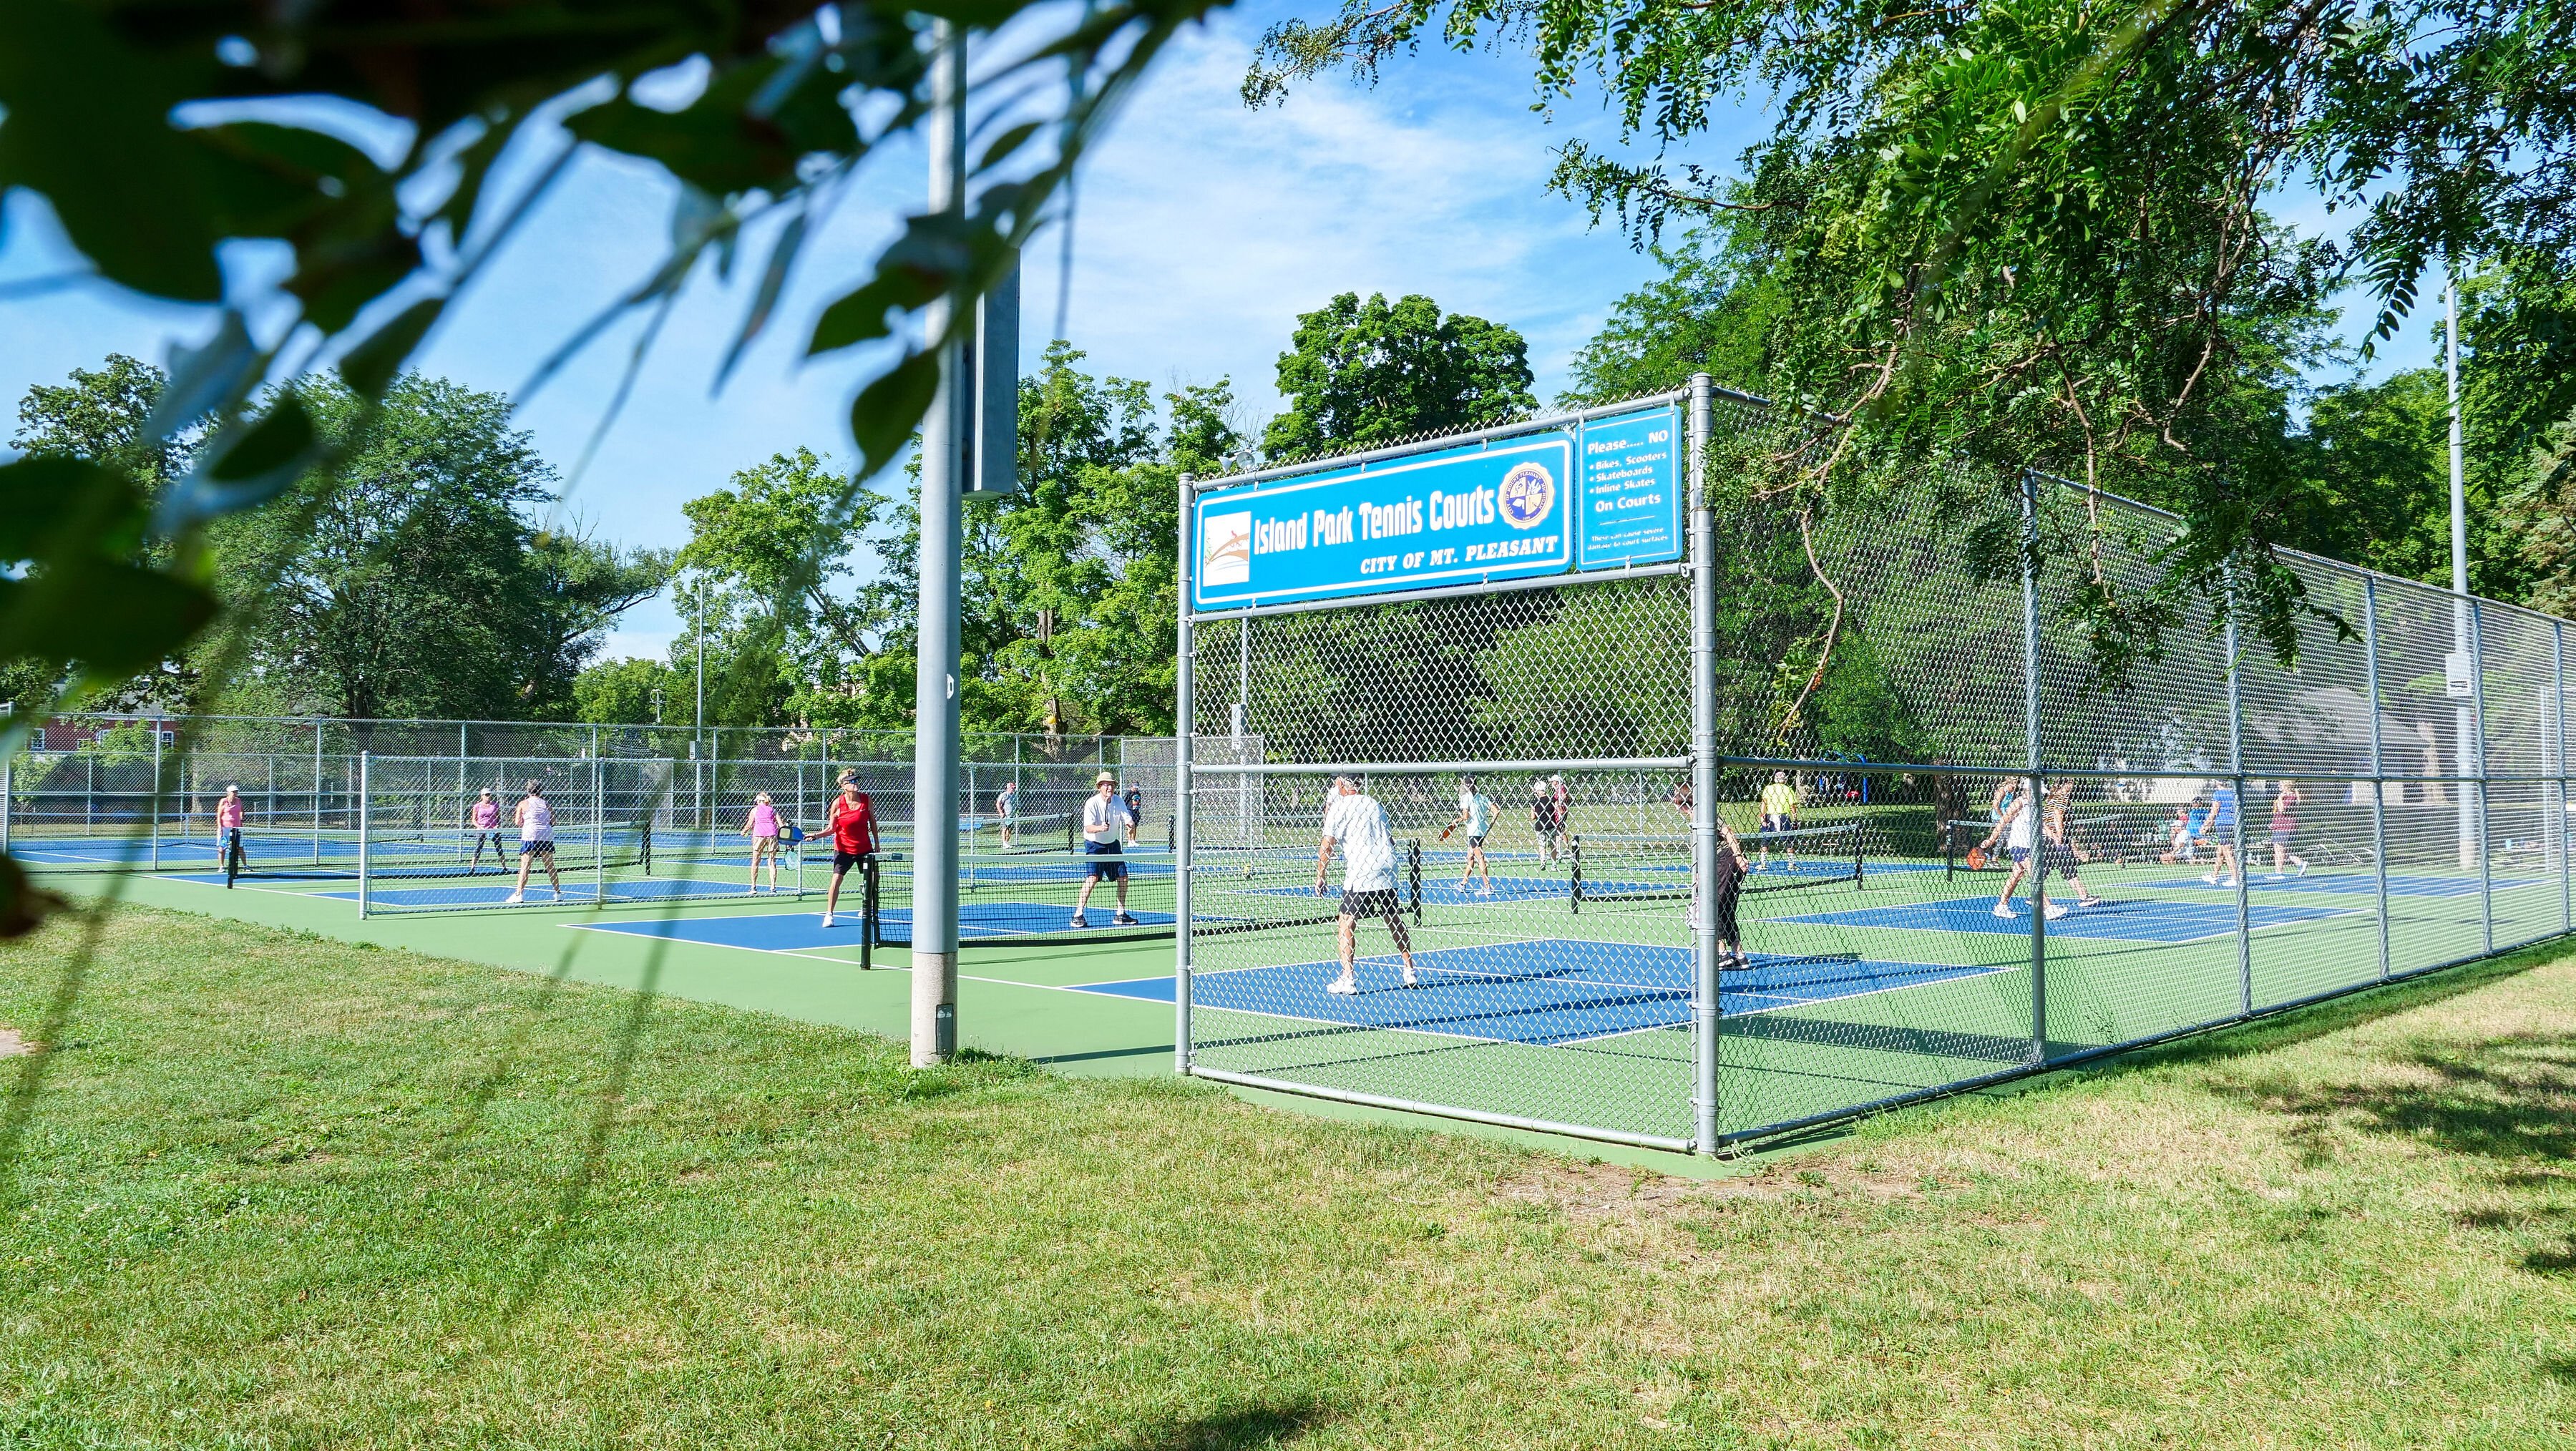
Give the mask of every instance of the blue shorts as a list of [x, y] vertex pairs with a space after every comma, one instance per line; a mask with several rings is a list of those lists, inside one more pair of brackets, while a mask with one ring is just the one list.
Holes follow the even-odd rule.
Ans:
[[[1127, 867], [1123, 860], [1095, 861], [1087, 863], [1086, 877], [1117, 882], [1125, 880]], [[1118, 841], [1096, 842], [1085, 840], [1084, 847], [1086, 856], [1121, 856], [1121, 846]]]
[[523, 856], [536, 855], [552, 856], [555, 844], [552, 840], [523, 840], [518, 843], [518, 854]]

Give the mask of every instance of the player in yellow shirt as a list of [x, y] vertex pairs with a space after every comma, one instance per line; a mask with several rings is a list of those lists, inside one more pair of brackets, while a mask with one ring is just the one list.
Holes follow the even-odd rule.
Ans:
[[[1759, 792], [1760, 832], [1765, 838], [1759, 847], [1759, 861], [1754, 870], [1768, 871], [1768, 836], [1774, 832], [1784, 833], [1794, 829], [1796, 812], [1801, 803], [1800, 794], [1791, 782], [1788, 771], [1775, 771], [1771, 782]], [[1789, 870], [1794, 872], [1797, 866], [1794, 844], [1784, 841], [1784, 856]]]

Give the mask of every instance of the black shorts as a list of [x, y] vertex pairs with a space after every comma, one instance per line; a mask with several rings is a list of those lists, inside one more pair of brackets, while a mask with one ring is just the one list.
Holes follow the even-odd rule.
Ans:
[[518, 843], [518, 853], [523, 856], [540, 856], [551, 858], [555, 849], [555, 843], [551, 840], [523, 840]]
[[843, 876], [854, 866], [869, 858], [872, 853], [849, 853], [836, 850], [833, 855], [832, 862], [833, 873], [836, 878]]
[[[1091, 860], [1086, 865], [1086, 878], [1119, 882], [1126, 879], [1127, 864], [1122, 860]], [[1084, 841], [1085, 856], [1095, 857], [1117, 857], [1121, 855], [1121, 844], [1113, 840], [1106, 842]]]
[[1469, 836], [1466, 840], [1466, 844], [1469, 849], [1482, 849], [1486, 838], [1483, 834]]
[[1392, 888], [1364, 890], [1345, 889], [1341, 896], [1340, 916], [1357, 920], [1380, 916], [1393, 920], [1399, 916], [1401, 907], [1398, 893]]

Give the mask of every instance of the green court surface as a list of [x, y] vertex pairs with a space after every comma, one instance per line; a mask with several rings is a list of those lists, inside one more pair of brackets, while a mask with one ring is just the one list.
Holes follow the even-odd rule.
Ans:
[[[1740, 913], [1754, 966], [1721, 984], [1719, 1124], [1730, 1135], [1821, 1117], [2193, 1028], [2373, 981], [2381, 975], [2380, 873], [2368, 867], [2248, 880], [2240, 936], [2238, 891], [2153, 862], [2085, 869], [2098, 901], [2050, 922], [2036, 944], [2026, 894], [2009, 921], [1993, 914], [2002, 873], [1953, 870], [1948, 862], [1881, 857], [1856, 881], [1847, 860], [1757, 876]], [[1424, 981], [1405, 990], [1383, 923], [1362, 923], [1358, 995], [1330, 994], [1334, 907], [1312, 893], [1312, 857], [1265, 849], [1199, 872], [1202, 935], [1195, 952], [1197, 1062], [1209, 1068], [1326, 1089], [1679, 1141], [1692, 1135], [1692, 984], [1686, 864], [1650, 859], [1590, 862], [1578, 897], [1570, 864], [1497, 854], [1494, 896], [1455, 887], [1456, 855], [1435, 848], [1421, 856], [1404, 900]], [[246, 878], [235, 888], [197, 872], [47, 877], [82, 892], [117, 881], [132, 900], [511, 968], [743, 1007], [900, 1038], [909, 1030], [908, 951], [880, 946], [863, 972], [854, 874], [837, 929], [821, 928], [822, 874], [808, 869], [803, 896], [742, 895], [655, 902], [541, 904], [359, 917], [345, 881]], [[1126, 940], [968, 946], [960, 970], [961, 1043], [1076, 1073], [1158, 1075], [1173, 1071], [1172, 942], [1153, 934]], [[2501, 857], [2485, 877], [2448, 862], [2388, 871], [2387, 969], [2396, 974], [2481, 955], [2490, 899], [2496, 951], [2558, 933], [2567, 904], [2554, 863]], [[1254, 1092], [1306, 1112], [1398, 1118], [1692, 1173], [1711, 1166], [1682, 1156]], [[1025, 910], [1061, 931], [1065, 885], [1042, 873], [968, 892], [967, 914], [993, 923]], [[1134, 903], [1148, 935], [1173, 905], [1169, 860], [1141, 860]], [[1093, 899], [1095, 926], [1114, 908], [1106, 889]]]
[[[514, 909], [358, 917], [354, 902], [323, 894], [345, 883], [273, 884], [246, 879], [236, 888], [182, 874], [82, 875], [46, 873], [45, 884], [80, 897], [116, 889], [125, 901], [207, 915], [203, 929], [206, 951], [222, 952], [226, 918], [515, 970], [728, 1005], [901, 1039], [909, 1032], [910, 978], [906, 949], [878, 948], [875, 969], [862, 972], [855, 930], [844, 947], [757, 950], [597, 928], [763, 916], [817, 921], [822, 892], [781, 899], [742, 897], [649, 907], [531, 906]], [[971, 948], [962, 956], [959, 987], [960, 1041], [965, 1047], [1025, 1057], [1067, 1074], [1168, 1075], [1173, 1071], [1174, 1014], [1170, 1005], [1071, 989], [1071, 985], [1163, 976], [1173, 971], [1173, 942], [1163, 936], [1122, 944]], [[1492, 1138], [1695, 1177], [1740, 1172], [1739, 1167], [1686, 1156], [1246, 1089], [1239, 1096], [1282, 1109], [1322, 1117], [1377, 1121]]]

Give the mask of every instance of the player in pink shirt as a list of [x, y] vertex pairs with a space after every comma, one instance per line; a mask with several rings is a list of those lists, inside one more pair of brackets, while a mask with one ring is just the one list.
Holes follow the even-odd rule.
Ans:
[[768, 793], [761, 791], [747, 814], [742, 833], [752, 839], [749, 894], [757, 894], [760, 866], [765, 858], [769, 868], [769, 884], [772, 892], [779, 891], [778, 876], [781, 841], [780, 819]]
[[501, 830], [502, 814], [491, 788], [482, 788], [478, 800], [469, 811], [469, 826], [473, 842], [473, 851], [468, 875], [478, 870], [486, 841], [491, 845], [497, 871], [509, 870], [509, 852]]
[[228, 785], [215, 811], [219, 851], [225, 867], [225, 885], [230, 889], [244, 865], [242, 830], [245, 812], [238, 785]]

